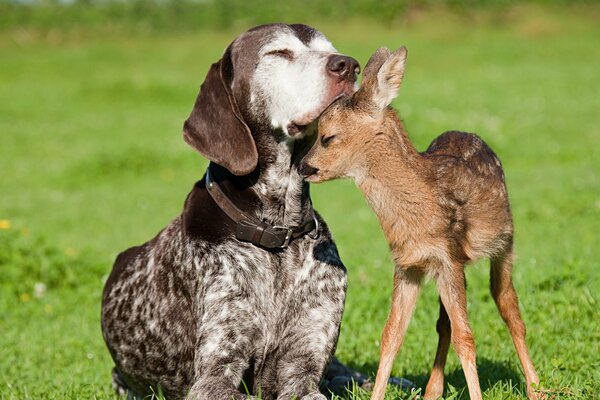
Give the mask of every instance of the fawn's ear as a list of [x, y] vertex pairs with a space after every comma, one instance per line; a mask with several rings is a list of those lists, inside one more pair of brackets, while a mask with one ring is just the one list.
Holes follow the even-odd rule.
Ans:
[[406, 47], [402, 46], [390, 55], [388, 59], [381, 66], [377, 73], [377, 81], [375, 85], [375, 89], [372, 93], [372, 100], [379, 109], [383, 109], [388, 106], [397, 95], [398, 91], [403, 79], [404, 72], [407, 53]]
[[378, 82], [377, 76], [379, 71], [383, 64], [387, 61], [391, 54], [391, 52], [385, 47], [380, 47], [369, 59], [363, 71], [363, 76], [360, 88], [353, 97], [361, 101], [368, 101], [372, 98], [375, 91], [377, 90]]
[[230, 88], [233, 78], [233, 66], [231, 58], [231, 46], [225, 52], [222, 58], [211, 66], [197, 96], [194, 107], [189, 117], [184, 124], [183, 131], [185, 141], [208, 159], [226, 168], [232, 173], [239, 176], [250, 173], [256, 168], [258, 161], [257, 149], [249, 128], [243, 118]]

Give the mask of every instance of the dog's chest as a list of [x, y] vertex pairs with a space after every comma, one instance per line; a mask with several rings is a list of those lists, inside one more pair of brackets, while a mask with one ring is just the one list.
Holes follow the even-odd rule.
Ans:
[[278, 254], [263, 250], [250, 244], [237, 242], [237, 246], [223, 245], [215, 248], [208, 254], [196, 257], [194, 261], [200, 281], [199, 293], [203, 294], [202, 304], [218, 299], [235, 302], [242, 299], [258, 304], [252, 304], [257, 310], [274, 309], [281, 307], [280, 300], [296, 289], [305, 290], [297, 287], [318, 266], [313, 257], [291, 248]]
[[[201, 320], [199, 326], [201, 330], [220, 331], [223, 336], [232, 336], [231, 332], [245, 332], [237, 336], [241, 340], [250, 340], [255, 351], [259, 353], [269, 349], [270, 343], [275, 343], [296, 320], [305, 317], [315, 305], [323, 303], [323, 296], [330, 296], [332, 301], [337, 302], [333, 297], [343, 296], [345, 288], [345, 272], [337, 267], [340, 263], [335, 251], [325, 251], [318, 261], [314, 256], [314, 246], [311, 239], [306, 238], [296, 245], [280, 253], [272, 253], [250, 245], [239, 245], [234, 248], [226, 245], [212, 250], [211, 255], [195, 262], [199, 277], [198, 304], [201, 310]], [[332, 309], [332, 314], [340, 311]]]

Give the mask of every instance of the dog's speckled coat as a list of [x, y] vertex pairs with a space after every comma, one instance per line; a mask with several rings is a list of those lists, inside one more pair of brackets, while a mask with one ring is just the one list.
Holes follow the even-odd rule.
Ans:
[[[247, 398], [244, 383], [251, 394], [261, 393], [262, 399], [324, 399], [318, 390], [319, 381], [335, 347], [345, 299], [346, 272], [325, 223], [319, 218], [319, 236], [315, 239], [308, 235], [295, 240], [285, 250], [267, 250], [234, 239], [234, 224], [209, 197], [203, 181], [199, 181], [188, 196], [183, 212], [153, 239], [139, 247], [130, 248], [118, 256], [104, 290], [101, 322], [104, 337], [116, 365], [113, 379], [116, 386], [134, 396], [144, 396], [159, 385], [168, 399], [184, 398], [218, 400]], [[306, 115], [317, 115], [341, 93], [353, 93], [356, 76], [355, 71], [341, 73], [330, 66], [331, 57], [341, 57], [319, 32], [305, 26], [276, 24], [256, 28], [239, 36], [209, 72], [192, 113], [185, 126], [186, 140], [211, 160], [211, 173], [228, 197], [243, 211], [271, 224], [297, 225], [312, 214], [308, 186], [298, 173], [298, 164], [315, 138], [305, 133], [309, 127], [295, 137], [290, 133]], [[257, 82], [256, 69], [265, 77], [269, 68], [283, 69], [282, 62], [294, 63], [294, 54], [301, 51], [297, 63], [310, 63], [290, 70], [292, 74], [323, 74], [304, 104], [296, 103], [293, 115], [285, 116], [285, 109], [274, 107], [268, 93], [274, 83]], [[281, 53], [268, 47], [273, 44], [292, 48], [292, 52]], [[295, 80], [304, 87], [311, 78]]]

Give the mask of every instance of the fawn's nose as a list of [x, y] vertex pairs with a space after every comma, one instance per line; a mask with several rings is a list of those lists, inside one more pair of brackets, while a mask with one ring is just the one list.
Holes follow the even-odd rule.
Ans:
[[307, 164], [304, 160], [301, 164], [299, 171], [300, 173], [303, 177], [307, 177], [311, 176], [315, 174], [320, 170]]
[[341, 80], [348, 80], [352, 82], [355, 82], [357, 78], [357, 74], [360, 73], [360, 67], [358, 61], [351, 57], [342, 55], [336, 55], [338, 54], [329, 56], [327, 64], [327, 69], [329, 73], [337, 77]]

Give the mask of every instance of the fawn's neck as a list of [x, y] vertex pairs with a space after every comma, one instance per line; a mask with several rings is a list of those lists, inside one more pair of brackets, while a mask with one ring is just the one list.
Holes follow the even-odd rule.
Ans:
[[418, 240], [419, 230], [435, 216], [437, 211], [433, 189], [431, 184], [428, 180], [428, 168], [427, 161], [417, 152], [404, 131], [401, 123], [394, 113], [394, 118], [387, 117], [382, 126], [381, 132], [368, 148], [366, 168], [363, 175], [356, 182], [376, 214], [379, 220], [385, 235], [393, 251], [401, 251], [406, 245], [414, 240]]

